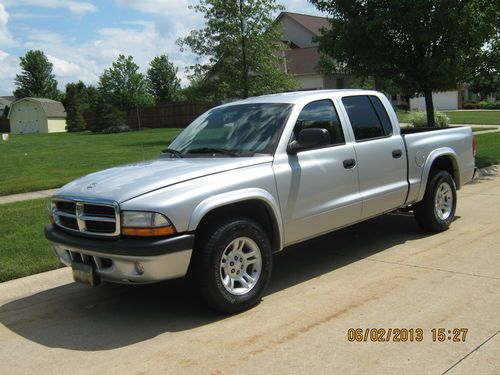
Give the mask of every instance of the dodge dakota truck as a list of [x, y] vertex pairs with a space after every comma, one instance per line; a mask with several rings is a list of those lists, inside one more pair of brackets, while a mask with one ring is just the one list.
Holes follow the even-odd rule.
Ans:
[[74, 280], [96, 285], [103, 281], [135, 284], [148, 283], [188, 276], [201, 296], [211, 307], [224, 312], [242, 311], [258, 304], [271, 277], [273, 254], [289, 246], [394, 210], [402, 209], [413, 211], [416, 221], [424, 230], [436, 232], [446, 230], [453, 220], [457, 203], [456, 191], [473, 177], [475, 147], [470, 127], [408, 129], [400, 129], [396, 115], [386, 97], [379, 92], [360, 90], [325, 90], [260, 96], [225, 104], [208, 111], [196, 119], [173, 140], [157, 159], [112, 168], [82, 177], [60, 188], [51, 199], [49, 206], [51, 224], [45, 226], [45, 236], [52, 243], [56, 256], [66, 265], [72, 267]]

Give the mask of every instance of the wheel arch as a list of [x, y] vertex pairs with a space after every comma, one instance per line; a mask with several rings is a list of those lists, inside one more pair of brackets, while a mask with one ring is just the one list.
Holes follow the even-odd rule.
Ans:
[[440, 148], [430, 153], [428, 157], [422, 173], [422, 181], [417, 202], [423, 199], [430, 177], [437, 170], [443, 170], [449, 172], [455, 183], [457, 191], [461, 188], [459, 163], [458, 162], [458, 157], [454, 151], [450, 148]]
[[280, 251], [283, 247], [283, 236], [282, 221], [278, 204], [272, 195], [266, 191], [261, 189], [244, 189], [210, 197], [199, 203], [194, 210], [189, 223], [189, 231], [199, 231], [208, 226], [212, 222], [221, 218], [230, 216], [239, 217], [246, 217], [259, 223], [269, 236], [273, 252]]

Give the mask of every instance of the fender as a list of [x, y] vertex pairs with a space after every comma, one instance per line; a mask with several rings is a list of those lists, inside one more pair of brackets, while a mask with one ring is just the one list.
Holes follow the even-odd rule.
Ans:
[[457, 191], [460, 187], [460, 171], [458, 167], [458, 157], [455, 152], [451, 148], [447, 147], [443, 147], [432, 151], [427, 158], [422, 172], [421, 183], [418, 196], [416, 200], [418, 202], [422, 200], [425, 194], [431, 168], [436, 159], [440, 157], [445, 156], [449, 157], [453, 166], [454, 172], [454, 178], [457, 189]]
[[189, 221], [189, 231], [194, 231], [197, 227], [205, 215], [214, 209], [235, 203], [251, 200], [260, 200], [266, 205], [277, 230], [278, 240], [279, 245], [277, 251], [283, 250], [283, 224], [280, 212], [279, 206], [274, 197], [268, 191], [258, 188], [247, 188], [216, 195], [208, 198], [199, 203], [194, 210]]

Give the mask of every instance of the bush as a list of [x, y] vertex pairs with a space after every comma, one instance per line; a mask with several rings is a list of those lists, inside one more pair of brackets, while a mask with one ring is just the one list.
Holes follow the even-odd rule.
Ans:
[[470, 100], [468, 100], [463, 102], [463, 109], [479, 109], [480, 107], [478, 101]]
[[113, 125], [115, 126], [111, 126], [102, 130], [101, 133], [111, 134], [112, 133], [117, 133], [128, 132], [132, 130], [129, 126], [125, 125]]
[[481, 101], [480, 103], [479, 101], [479, 108], [482, 109], [500, 109], [500, 101], [492, 102]]
[[[427, 116], [426, 112], [422, 111], [414, 111], [409, 114], [408, 121], [412, 127], [418, 128], [423, 127], [427, 127]], [[445, 128], [449, 126], [450, 120], [448, 116], [444, 113], [435, 110], [435, 118], [436, 126], [441, 128]]]

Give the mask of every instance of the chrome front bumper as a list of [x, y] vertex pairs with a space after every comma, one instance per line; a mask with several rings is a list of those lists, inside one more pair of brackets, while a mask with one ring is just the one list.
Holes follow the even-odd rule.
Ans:
[[189, 267], [194, 239], [193, 235], [184, 235], [173, 238], [160, 240], [154, 239], [149, 240], [123, 239], [117, 241], [99, 240], [78, 237], [68, 234], [53, 226], [46, 226], [45, 235], [52, 245], [56, 255], [64, 265], [70, 266], [75, 263], [91, 264], [101, 279], [105, 281], [121, 283], [147, 284], [185, 276]]

